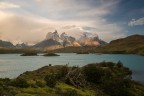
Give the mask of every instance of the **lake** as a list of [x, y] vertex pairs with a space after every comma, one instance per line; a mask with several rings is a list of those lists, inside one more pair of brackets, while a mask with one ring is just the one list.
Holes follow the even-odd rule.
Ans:
[[[144, 56], [135, 55], [131, 55], [115, 54], [84, 54], [66, 53], [57, 53], [61, 56], [56, 57], [52, 57], [34, 56], [20, 56], [20, 54], [0, 54], [0, 78], [6, 78], [4, 77], [10, 78], [14, 78], [18, 76], [24, 72], [27, 71], [32, 71], [42, 67], [50, 64], [55, 65], [62, 65], [69, 64], [69, 66], [77, 65], [79, 66], [83, 66], [90, 63], [102, 62], [103, 61], [117, 62], [120, 60], [123, 64], [125, 66], [130, 68], [133, 72], [133, 79], [137, 81], [143, 82], [144, 84]], [[42, 55], [41, 53], [40, 55]]]

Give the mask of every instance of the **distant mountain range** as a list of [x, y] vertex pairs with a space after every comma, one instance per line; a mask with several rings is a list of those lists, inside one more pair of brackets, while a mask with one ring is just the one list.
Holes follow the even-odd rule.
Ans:
[[68, 36], [64, 31], [62, 34], [58, 34], [57, 30], [54, 31], [56, 32], [50, 32], [47, 34], [45, 39], [32, 46], [30, 46], [24, 43], [13, 45], [12, 43], [8, 41], [4, 41], [0, 40], [0, 47], [5, 48], [15, 48], [19, 49], [26, 48], [40, 48], [55, 49], [59, 48], [72, 47], [88, 46], [100, 46], [108, 44], [104, 41], [100, 39], [99, 39], [98, 35], [86, 32], [85, 32], [81, 35], [79, 39], [74, 38], [76, 37]]
[[[45, 39], [38, 43], [32, 46], [28, 46], [28, 45], [24, 43], [15, 45], [14, 46], [11, 42], [5, 41], [0, 40], [0, 47], [3, 48], [15, 48], [19, 49], [26, 48], [43, 49], [54, 50], [54, 52], [77, 52], [82, 51], [87, 52], [85, 51], [92, 52], [102, 53], [125, 54], [130, 54], [128, 53], [144, 55], [144, 35], [136, 35], [128, 36], [128, 37], [115, 40], [111, 41], [110, 43], [106, 43], [106, 42], [100, 39], [99, 38], [97, 34], [93, 34], [86, 32], [85, 32], [81, 35], [79, 39], [77, 39], [71, 36], [68, 36], [65, 32], [59, 35], [57, 31], [53, 32], [50, 32], [47, 34]], [[56, 49], [60, 49], [61, 50], [56, 50]], [[82, 48], [79, 48], [80, 47]]]
[[24, 43], [13, 45], [14, 44], [9, 41], [6, 41], [0, 40], [0, 48], [17, 48], [18, 49], [31, 47], [29, 46], [28, 45]]
[[15, 47], [12, 43], [8, 41], [4, 41], [0, 40], [0, 47], [13, 48]]

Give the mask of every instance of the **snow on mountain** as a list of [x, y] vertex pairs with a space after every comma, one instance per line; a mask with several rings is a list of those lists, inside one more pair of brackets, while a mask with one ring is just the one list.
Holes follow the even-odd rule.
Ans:
[[28, 48], [29, 46], [27, 44], [23, 43], [19, 44], [16, 44], [15, 47], [19, 49], [24, 48]]
[[93, 33], [84, 32], [81, 36], [79, 40], [77, 41], [83, 46], [100, 46], [101, 44], [102, 42], [104, 46], [104, 41], [103, 41], [100, 39], [99, 38], [97, 34]]
[[91, 39], [98, 38], [98, 35], [95, 33], [84, 32], [82, 35], [82, 37], [83, 37]]

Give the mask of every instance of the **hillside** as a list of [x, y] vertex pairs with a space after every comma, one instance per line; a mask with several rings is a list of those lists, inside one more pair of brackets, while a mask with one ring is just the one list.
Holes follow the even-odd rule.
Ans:
[[0, 48], [6, 47], [7, 48], [14, 48], [15, 47], [11, 42], [7, 41], [0, 40]]
[[69, 47], [61, 48], [53, 50], [46, 50], [47, 52], [60, 53], [72, 53], [85, 52], [92, 53], [96, 53], [96, 49], [99, 47], [91, 46], [82, 46], [84, 47], [80, 46], [82, 47]]
[[36, 48], [43, 48], [52, 46], [61, 45], [60, 43], [52, 39], [48, 39], [50, 40], [45, 40], [40, 42], [32, 47]]
[[33, 71], [26, 72], [14, 79], [10, 79], [6, 78], [4, 79], [0, 79], [0, 96], [144, 96], [144, 85], [141, 84], [132, 80], [131, 79], [132, 72], [128, 68], [123, 66], [123, 64], [119, 61], [118, 63], [106, 62], [96, 63], [85, 65], [84, 67], [80, 67], [76, 66], [70, 67], [66, 65], [62, 65], [52, 66], [51, 65], [43, 67], [37, 70]]
[[144, 35], [131, 35], [133, 36], [128, 36], [128, 37], [115, 40], [112, 41], [107, 45], [103, 47], [99, 47], [96, 51], [96, 52], [105, 53], [113, 53], [118, 54], [116, 53], [125, 54], [135, 54], [144, 55]]

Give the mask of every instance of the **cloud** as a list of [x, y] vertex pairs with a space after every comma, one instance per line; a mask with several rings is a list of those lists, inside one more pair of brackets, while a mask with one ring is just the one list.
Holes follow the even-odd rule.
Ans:
[[137, 20], [133, 19], [128, 23], [128, 26], [132, 26], [131, 27], [135, 26], [139, 26], [144, 25], [144, 17], [138, 19]]
[[5, 17], [0, 17], [0, 30], [2, 38], [5, 40], [11, 41], [15, 43], [20, 42], [18, 41], [25, 42], [34, 43], [39, 41], [40, 39], [44, 38], [42, 34], [40, 33], [42, 32], [33, 31], [40, 27], [44, 25], [43, 23], [38, 23], [38, 22], [33, 20], [32, 18], [28, 18], [24, 16], [20, 16], [15, 14], [9, 15], [12, 13], [3, 13], [3, 16], [7, 16]]
[[[15, 3], [23, 7], [15, 11], [7, 10], [9, 11], [1, 10], [0, 11], [0, 33], [1, 39], [11, 41], [15, 43], [20, 42], [27, 42], [31, 44], [34, 44], [44, 39], [45, 39], [45, 37], [48, 32], [52, 32], [56, 29], [60, 33], [65, 32], [69, 35], [79, 38], [82, 32], [88, 31], [90, 32], [97, 33], [100, 37], [101, 38], [106, 41], [110, 41], [110, 40], [125, 36], [124, 32], [123, 34], [123, 29], [120, 25], [107, 21], [105, 17], [107, 14], [111, 14], [112, 10], [115, 9], [117, 2], [114, 0], [108, 0], [111, 1], [106, 3], [106, 0], [100, 0], [101, 2], [97, 4], [97, 6], [92, 4], [94, 3], [90, 1], [96, 1], [94, 0], [90, 0], [89, 2], [86, 0], [78, 0], [81, 2], [77, 2], [77, 0], [52, 0], [54, 1], [48, 0], [34, 0], [34, 2], [28, 0], [22, 5], [20, 4], [23, 4], [22, 1], [17, 0], [21, 3]], [[92, 29], [93, 30], [88, 30], [88, 29]]]
[[[0, 16], [1, 14], [0, 21], [0, 31], [1, 39], [11, 41], [15, 43], [22, 42], [27, 42], [31, 44], [34, 44], [44, 39], [47, 33], [55, 30], [56, 29], [61, 33], [65, 31], [66, 32], [69, 34], [69, 32], [72, 36], [76, 35], [76, 34], [80, 32], [77, 28], [74, 28], [70, 29], [70, 27], [74, 27], [75, 26], [70, 26], [70, 24], [74, 23], [78, 25], [83, 25], [85, 24], [82, 22], [70, 22], [66, 21], [62, 22], [63, 21], [58, 21], [50, 20], [46, 18], [41, 18], [33, 16], [24, 16], [11, 13], [0, 11]], [[75, 34], [74, 35], [74, 30], [76, 32], [78, 32]], [[72, 30], [73, 32], [72, 34]]]
[[12, 3], [6, 2], [0, 2], [0, 9], [8, 9], [15, 8], [19, 8], [20, 6]]
[[42, 9], [40, 14], [47, 16], [50, 18], [55, 19], [68, 20], [66, 19], [83, 20], [89, 19], [89, 20], [94, 18], [98, 18], [105, 15], [109, 14], [115, 9], [116, 5], [119, 1], [120, 0], [114, 0], [116, 1], [112, 0], [107, 1], [105, 0], [88, 0], [90, 1], [84, 0], [56, 0], [50, 1], [52, 0], [35, 0], [39, 6], [40, 9]]

